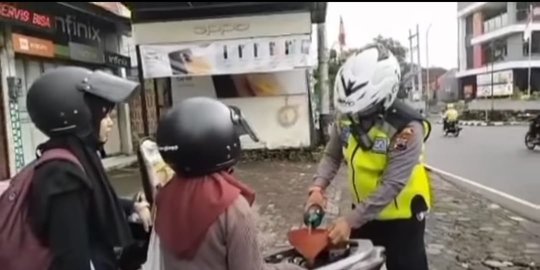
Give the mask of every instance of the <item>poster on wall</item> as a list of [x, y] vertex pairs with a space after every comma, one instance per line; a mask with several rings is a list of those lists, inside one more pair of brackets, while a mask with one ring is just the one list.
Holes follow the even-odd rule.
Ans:
[[311, 126], [310, 101], [308, 93], [308, 85], [307, 74], [305, 70], [293, 70], [284, 72], [253, 74], [244, 74], [186, 77], [171, 78], [171, 87], [173, 104], [193, 96], [204, 96], [216, 98], [227, 104], [239, 107], [262, 142], [256, 144], [247, 137], [242, 137], [242, 146], [247, 149], [253, 149], [266, 148], [271, 149], [309, 147], [311, 140]]
[[199, 95], [217, 98], [236, 98], [259, 97], [282, 96], [288, 95], [307, 94], [307, 82], [308, 78], [305, 70], [283, 71], [285, 72], [263, 73], [240, 74], [226, 75], [203, 76], [185, 77], [176, 77], [171, 79], [171, 89], [182, 89], [175, 95], [180, 98]]
[[292, 35], [288, 36], [261, 38], [255, 38], [180, 44], [176, 45], [144, 45], [140, 46], [144, 78], [150, 78], [233, 74], [261, 72], [273, 72], [306, 68], [313, 65], [310, 55], [311, 39], [309, 35]]

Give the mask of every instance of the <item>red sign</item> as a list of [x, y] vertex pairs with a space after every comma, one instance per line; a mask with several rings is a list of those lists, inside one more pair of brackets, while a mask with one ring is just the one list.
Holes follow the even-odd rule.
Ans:
[[54, 18], [48, 15], [40, 14], [35, 12], [15, 5], [11, 3], [0, 2], [0, 19], [18, 23], [28, 26], [32, 26], [37, 27], [41, 29], [52, 30], [54, 27]]

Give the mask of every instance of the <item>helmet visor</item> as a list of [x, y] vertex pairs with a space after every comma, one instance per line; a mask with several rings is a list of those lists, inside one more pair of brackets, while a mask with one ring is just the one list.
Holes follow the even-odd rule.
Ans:
[[247, 135], [255, 142], [259, 142], [260, 141], [258, 137], [243, 116], [242, 112], [241, 111], [238, 107], [234, 106], [229, 106], [231, 113], [231, 118], [233, 122], [235, 130], [238, 135], [238, 136]]
[[107, 73], [102, 71], [94, 71], [90, 76], [83, 81], [83, 83], [78, 87], [85, 92], [102, 98], [110, 102], [115, 103], [120, 103], [125, 101], [131, 96], [135, 93], [139, 86], [139, 84], [135, 82], [116, 76]]

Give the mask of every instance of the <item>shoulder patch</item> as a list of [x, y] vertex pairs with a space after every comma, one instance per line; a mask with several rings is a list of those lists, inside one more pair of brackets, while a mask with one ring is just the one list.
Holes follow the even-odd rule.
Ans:
[[409, 127], [404, 128], [400, 133], [396, 134], [392, 145], [391, 150], [396, 151], [401, 151], [406, 150], [409, 142], [415, 136], [413, 128]]

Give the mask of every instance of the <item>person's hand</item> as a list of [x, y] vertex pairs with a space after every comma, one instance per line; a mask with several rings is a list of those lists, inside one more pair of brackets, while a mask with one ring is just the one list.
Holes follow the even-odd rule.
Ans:
[[316, 186], [309, 188], [309, 196], [306, 203], [306, 209], [313, 205], [314, 204], [318, 205], [324, 208], [326, 207], [326, 201], [327, 201], [322, 188], [317, 186]]
[[328, 229], [329, 233], [329, 237], [331, 241], [331, 243], [335, 245], [345, 241], [350, 240], [349, 239], [351, 232], [351, 227], [344, 217], [339, 217]]
[[146, 200], [144, 201], [136, 201], [134, 204], [134, 211], [138, 216], [141, 221], [146, 232], [149, 232], [152, 225], [152, 217], [149, 204]]
[[143, 225], [144, 228], [146, 232], [149, 232], [152, 225], [152, 217], [149, 203], [146, 201], [136, 201], [134, 204], [134, 211], [138, 216]]

